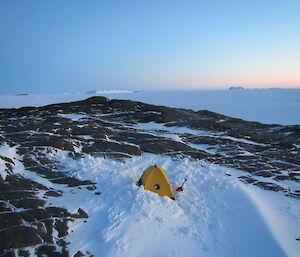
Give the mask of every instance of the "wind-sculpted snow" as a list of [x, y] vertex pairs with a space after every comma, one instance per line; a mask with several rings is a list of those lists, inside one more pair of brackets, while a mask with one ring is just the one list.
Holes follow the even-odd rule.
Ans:
[[[77, 227], [77, 231], [70, 235], [70, 241], [76, 244], [70, 246], [71, 251], [76, 252], [76, 249], [89, 249], [101, 256], [219, 256], [285, 256], [252, 203], [240, 187], [240, 182], [234, 178], [225, 175], [231, 170], [202, 161], [192, 161], [186, 158], [174, 160], [170, 157], [150, 154], [145, 154], [122, 163], [103, 158], [87, 156], [79, 160], [73, 159], [61, 153], [57, 153], [52, 156], [65, 166], [67, 172], [79, 178], [87, 178], [97, 182], [97, 187], [101, 188], [101, 197], [87, 197], [81, 204], [88, 212], [90, 216], [87, 227], [83, 224]], [[188, 181], [182, 194], [176, 194], [176, 201], [166, 198], [161, 198], [136, 186], [136, 182], [147, 167], [154, 163], [165, 168], [172, 186], [180, 185], [186, 177]], [[238, 230], [238, 225], [242, 224], [242, 228]], [[91, 233], [90, 228], [96, 228]], [[87, 241], [90, 247], [86, 248]], [[98, 237], [93, 237], [94, 232]], [[86, 239], [82, 240], [82, 234]]]
[[[109, 100], [103, 97], [95, 97], [82, 101], [38, 107], [29, 107], [17, 109], [0, 109], [0, 162], [1, 172], [0, 191], [1, 195], [0, 216], [1, 226], [0, 237], [2, 253], [14, 255], [24, 255], [23, 251], [29, 254], [57, 256], [142, 256], [294, 256], [300, 245], [298, 239], [300, 232], [293, 228], [285, 229], [287, 223], [299, 227], [299, 217], [295, 217], [300, 205], [300, 126], [269, 125], [232, 118], [207, 111], [194, 112], [190, 110], [170, 108], [123, 100]], [[158, 197], [134, 185], [146, 167], [154, 164], [162, 165], [166, 170], [174, 189], [187, 177], [188, 181], [184, 193], [177, 195], [175, 201]], [[268, 201], [270, 193], [276, 195], [284, 207], [276, 212], [284, 216], [277, 226], [272, 225], [269, 211], [277, 200]], [[265, 192], [266, 200], [259, 202], [255, 192]]]

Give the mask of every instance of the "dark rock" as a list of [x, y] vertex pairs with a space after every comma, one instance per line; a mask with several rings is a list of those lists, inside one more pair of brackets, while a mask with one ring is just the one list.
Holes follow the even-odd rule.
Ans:
[[90, 154], [95, 157], [101, 157], [105, 159], [111, 159], [116, 161], [120, 161], [123, 162], [125, 158], [126, 159], [134, 157], [133, 156], [126, 153], [107, 152], [91, 152]]
[[172, 140], [162, 139], [156, 138], [156, 140], [150, 140], [152, 141], [146, 140], [142, 140], [139, 142], [141, 149], [145, 152], [160, 154], [172, 152], [187, 152], [194, 153], [198, 152], [197, 150], [183, 143]]
[[81, 251], [77, 251], [75, 255], [72, 257], [83, 257], [84, 255]]
[[124, 152], [131, 155], [141, 155], [142, 152], [141, 149], [135, 146], [131, 145], [106, 141], [97, 141], [89, 147], [84, 147], [82, 150], [87, 153], [96, 152]]
[[18, 251], [18, 255], [21, 257], [29, 257], [30, 256], [30, 252], [26, 250], [20, 249]]
[[23, 158], [23, 162], [24, 166], [28, 168], [32, 167], [39, 166], [39, 163], [34, 160], [30, 157], [25, 157], [27, 158]]
[[12, 251], [6, 251], [5, 253], [1, 254], [1, 257], [15, 257], [16, 255], [15, 256], [15, 251], [11, 250]]
[[49, 146], [60, 149], [70, 151], [74, 151], [73, 144], [62, 138], [58, 137], [54, 137], [44, 136], [45, 137], [37, 138], [32, 138], [31, 141], [28, 141], [22, 144], [22, 147], [41, 146]]
[[88, 186], [85, 188], [91, 191], [96, 189], [96, 186]]
[[248, 183], [253, 183], [257, 181], [257, 180], [249, 176], [240, 176], [239, 178], [240, 180], [245, 182]]
[[43, 223], [46, 229], [46, 235], [45, 233], [41, 234], [43, 235], [43, 240], [48, 243], [52, 243], [53, 241], [53, 236], [52, 236], [54, 224], [54, 220], [53, 219], [49, 219], [44, 221], [43, 222]]
[[260, 181], [256, 182], [255, 181], [254, 185], [258, 186], [264, 189], [274, 191], [283, 191], [284, 189], [284, 188], [274, 183], [267, 182], [263, 182]]
[[290, 192], [286, 193], [287, 196], [292, 197], [298, 199], [300, 199], [300, 193], [298, 192], [297, 192], [293, 191], [295, 192]]
[[0, 200], [15, 200], [25, 198], [32, 198], [36, 195], [35, 194], [34, 192], [24, 191], [12, 191], [10, 192], [1, 192], [0, 196]]
[[265, 170], [264, 171], [260, 171], [256, 172], [255, 173], [256, 176], [269, 177], [273, 177], [275, 174], [269, 171]]
[[49, 216], [54, 217], [59, 217], [57, 218], [66, 217], [70, 216], [70, 214], [67, 210], [67, 209], [59, 207], [47, 207], [45, 210]]
[[61, 256], [59, 252], [57, 251], [56, 250], [56, 246], [54, 245], [42, 245], [38, 247], [35, 251], [36, 255], [39, 257], [45, 256], [49, 256], [53, 257], [56, 256], [60, 257]]
[[51, 178], [51, 182], [59, 184], [65, 184], [69, 186], [70, 187], [76, 187], [82, 185], [89, 185], [94, 184], [93, 182], [86, 180], [80, 180], [74, 177], [70, 177], [64, 176], [66, 177], [60, 177], [52, 179]]
[[49, 238], [50, 240], [46, 225], [42, 222], [37, 222], [37, 224], [36, 225], [39, 236], [42, 236], [40, 237], [44, 240], [42, 241], [49, 242], [49, 241], [52, 242], [52, 236], [50, 241]]
[[47, 196], [55, 197], [58, 197], [62, 196], [62, 192], [51, 190], [48, 191], [44, 194]]
[[56, 171], [53, 171], [52, 169], [45, 166], [33, 166], [35, 167], [30, 167], [30, 170], [35, 172], [42, 176], [43, 177], [49, 179], [55, 179], [63, 177], [65, 177], [65, 175], [60, 172]]
[[63, 237], [67, 235], [68, 233], [68, 227], [67, 222], [69, 221], [65, 218], [61, 219], [56, 219], [55, 222], [54, 226], [55, 228], [58, 232], [58, 237]]
[[22, 218], [20, 214], [16, 212], [7, 212], [5, 213], [0, 213], [0, 230], [6, 229], [11, 227], [14, 226], [21, 225], [22, 223]]
[[57, 241], [56, 242], [57, 244], [63, 247], [66, 247], [69, 243], [64, 240], [64, 239], [61, 238]]
[[17, 248], [25, 247], [42, 243], [42, 238], [38, 235], [37, 230], [32, 227], [24, 226], [15, 226], [0, 232], [0, 248], [2, 249]]
[[12, 159], [5, 156], [0, 155], [0, 159], [4, 160], [3, 161], [12, 165], [15, 165], [14, 161]]
[[25, 221], [30, 222], [35, 222], [41, 220], [49, 219], [50, 217], [49, 213], [44, 209], [40, 208], [36, 208], [38, 209], [32, 209], [20, 212], [20, 214]]
[[34, 191], [36, 191], [40, 189], [46, 189], [48, 188], [34, 181], [29, 180], [24, 178], [18, 174], [14, 174], [16, 175], [11, 175], [7, 177], [5, 181], [7, 183], [0, 183], [0, 198], [4, 199], [5, 200], [12, 200], [22, 198], [28, 198], [36, 196]]
[[30, 209], [35, 208], [43, 207], [45, 205], [46, 201], [41, 199], [35, 198], [26, 198], [28, 199], [23, 199], [10, 201], [11, 204], [18, 208]]
[[77, 212], [78, 213], [72, 214], [71, 213], [71, 217], [76, 218], [88, 218], [88, 215], [83, 209], [79, 208]]
[[285, 180], [289, 179], [289, 176], [281, 175], [277, 175], [279, 176], [275, 176], [274, 179], [278, 181]]

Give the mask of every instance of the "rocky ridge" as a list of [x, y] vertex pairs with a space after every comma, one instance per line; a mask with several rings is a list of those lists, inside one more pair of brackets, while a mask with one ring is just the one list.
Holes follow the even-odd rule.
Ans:
[[[175, 158], [187, 157], [193, 160], [205, 159], [209, 162], [235, 168], [244, 173], [239, 177], [241, 181], [253, 184], [266, 190], [279, 191], [290, 197], [300, 198], [300, 126], [267, 125], [255, 122], [248, 122], [204, 110], [196, 112], [189, 110], [164, 107], [124, 100], [109, 100], [103, 97], [93, 97], [82, 101], [37, 107], [25, 107], [17, 109], [0, 109], [0, 145], [8, 145], [15, 148], [22, 160], [16, 160], [0, 154], [0, 161], [4, 163], [7, 176], [0, 181], [0, 247], [2, 256], [29, 256], [29, 247], [39, 256], [69, 256], [68, 243], [64, 238], [69, 232], [68, 224], [77, 220], [87, 221], [89, 215], [80, 208], [75, 212], [47, 204], [49, 199], [64, 196], [59, 186], [87, 190], [99, 197], [101, 189], [96, 188], [93, 181], [84, 181], [69, 175], [60, 163], [50, 158], [48, 153], [63, 149], [73, 158], [80, 158], [85, 154], [122, 161], [146, 153], [169, 155]], [[16, 171], [15, 166], [17, 161], [34, 176], [30, 177]], [[91, 254], [78, 252], [77, 257]]]

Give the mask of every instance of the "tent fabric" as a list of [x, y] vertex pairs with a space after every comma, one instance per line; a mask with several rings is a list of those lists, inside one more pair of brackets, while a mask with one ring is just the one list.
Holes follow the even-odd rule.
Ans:
[[151, 166], [146, 169], [140, 179], [138, 183], [139, 185], [143, 185], [144, 189], [155, 193], [159, 195], [160, 196], [167, 196], [173, 199], [174, 199], [173, 191], [165, 172], [163, 168], [155, 165], [156, 166]]

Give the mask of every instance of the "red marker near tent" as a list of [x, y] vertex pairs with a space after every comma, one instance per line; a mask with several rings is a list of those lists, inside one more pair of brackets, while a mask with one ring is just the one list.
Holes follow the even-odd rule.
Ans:
[[187, 180], [186, 177], [185, 179], [181, 186], [179, 186], [176, 190], [176, 192], [183, 192], [183, 187], [184, 185]]

